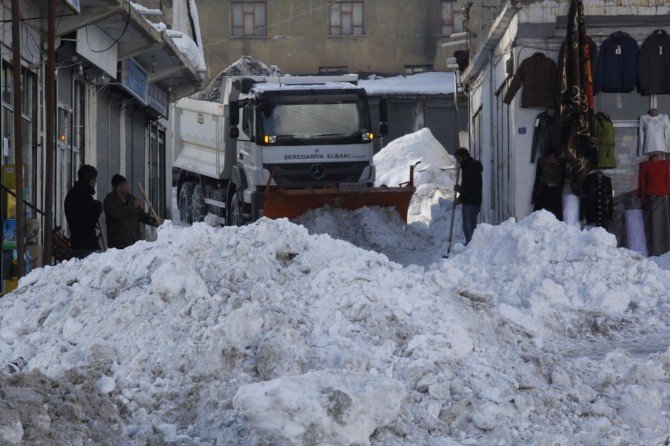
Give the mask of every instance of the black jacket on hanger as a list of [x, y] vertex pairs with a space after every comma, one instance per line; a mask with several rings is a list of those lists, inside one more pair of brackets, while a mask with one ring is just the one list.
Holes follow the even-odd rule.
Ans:
[[539, 156], [546, 156], [551, 150], [558, 154], [562, 153], [560, 146], [559, 123], [559, 118], [555, 112], [552, 116], [546, 111], [537, 115], [534, 128], [531, 152], [531, 164], [535, 162]]
[[636, 40], [624, 32], [620, 31], [612, 34], [601, 45], [595, 82], [595, 91], [628, 93], [635, 90], [637, 82], [637, 67], [639, 54], [640, 50]]
[[657, 30], [646, 39], [642, 45], [638, 63], [638, 84], [640, 93], [644, 95], [655, 94], [666, 94], [670, 93], [670, 37], [666, 31], [662, 30]]

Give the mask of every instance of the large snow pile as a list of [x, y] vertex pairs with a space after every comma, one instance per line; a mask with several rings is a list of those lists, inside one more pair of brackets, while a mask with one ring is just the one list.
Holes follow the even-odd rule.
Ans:
[[[605, 316], [652, 312], [660, 305], [665, 305], [670, 299], [670, 273], [659, 268], [652, 262], [632, 251], [616, 248], [616, 237], [600, 228], [582, 232], [558, 221], [547, 211], [539, 211], [517, 223], [512, 219], [497, 226], [481, 224], [477, 227], [473, 240], [461, 254], [440, 265], [440, 270], [449, 271], [457, 266], [471, 281], [466, 285], [473, 293], [491, 297], [504, 317], [523, 326], [531, 332], [540, 335], [566, 331], [567, 319], [586, 313]], [[586, 335], [575, 326], [573, 336], [579, 337]]]
[[275, 65], [268, 66], [262, 62], [250, 56], [243, 56], [216, 76], [205, 89], [195, 95], [196, 99], [211, 101], [219, 101], [220, 99], [222, 85], [225, 77], [232, 76], [281, 76], [281, 70]]
[[[465, 252], [441, 269], [404, 268], [380, 255], [325, 236], [309, 236], [304, 228], [285, 221], [262, 220], [246, 227], [215, 229], [199, 223], [185, 230], [164, 224], [155, 243], [142, 242], [122, 251], [115, 250], [35, 271], [21, 281], [19, 289], [0, 300], [0, 365], [20, 356], [28, 359], [28, 370], [44, 372], [52, 380], [72, 382], [108, 398], [122, 416], [105, 419], [121, 424], [121, 435], [127, 444], [242, 444], [507, 445], [612, 444], [659, 444], [670, 429], [667, 395], [670, 391], [670, 354], [658, 353], [641, 362], [622, 352], [612, 352], [603, 359], [567, 359], [540, 349], [528, 334], [500, 318], [493, 301], [479, 291], [513, 290], [516, 282], [489, 269], [503, 269], [502, 254], [480, 262], [481, 276], [472, 276], [474, 263]], [[483, 250], [484, 241], [521, 256], [518, 265], [531, 265], [528, 256], [556, 249], [556, 238], [530, 240], [531, 226], [548, 236], [561, 224], [540, 216], [496, 234], [485, 228], [477, 234], [472, 250]], [[553, 279], [571, 294], [568, 286], [592, 258], [606, 259], [613, 268], [600, 270], [607, 280], [619, 280], [631, 254], [612, 248], [596, 234], [566, 242], [579, 250], [574, 256], [558, 255], [554, 268], [564, 272], [571, 263], [575, 271]], [[0, 440], [14, 445], [44, 405], [60, 403], [31, 395], [36, 404], [0, 419]], [[640, 308], [653, 306], [659, 296], [643, 297], [644, 284], [627, 288]], [[37, 444], [49, 444], [47, 433], [59, 426], [45, 424], [34, 437]], [[91, 420], [100, 415], [74, 409], [78, 417]], [[529, 268], [529, 274], [542, 274], [547, 270]], [[525, 240], [515, 246], [514, 234]], [[53, 396], [68, 401], [67, 393]]]

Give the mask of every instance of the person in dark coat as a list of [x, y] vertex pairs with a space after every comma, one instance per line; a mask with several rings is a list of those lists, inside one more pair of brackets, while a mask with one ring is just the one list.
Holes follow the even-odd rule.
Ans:
[[462, 173], [462, 179], [461, 184], [455, 186], [455, 191], [459, 193], [456, 204], [462, 204], [462, 227], [466, 241], [466, 245], [470, 242], [477, 224], [477, 218], [481, 208], [482, 198], [482, 175], [483, 167], [481, 163], [471, 157], [468, 150], [464, 148], [461, 148], [456, 151], [455, 156], [457, 161], [460, 165]]
[[662, 30], [657, 30], [652, 34], [643, 42], [638, 62], [638, 81], [640, 93], [644, 95], [655, 94], [670, 94], [670, 37], [666, 31]]
[[503, 102], [509, 105], [520, 88], [523, 86], [521, 105], [522, 108], [555, 108], [557, 104], [558, 90], [557, 71], [557, 67], [554, 61], [550, 59], [543, 54], [538, 52], [524, 60], [519, 67], [510, 84], [508, 91], [504, 97]]
[[636, 40], [626, 33], [620, 31], [612, 34], [601, 45], [600, 52], [595, 79], [595, 90], [598, 91], [617, 93], [627, 93], [635, 90], [637, 82], [637, 77], [638, 59], [640, 50]]
[[141, 197], [133, 197], [130, 193], [130, 189], [126, 178], [116, 173], [112, 178], [112, 185], [113, 189], [106, 197], [104, 201], [104, 207], [107, 230], [108, 244], [108, 248], [113, 248], [122, 249], [132, 245], [141, 239], [140, 223], [158, 227], [162, 222], [151, 217], [143, 208], [144, 201]]
[[74, 257], [82, 259], [94, 252], [99, 251], [100, 247], [98, 237], [96, 233], [96, 228], [102, 209], [101, 202], [93, 198], [97, 177], [97, 171], [92, 165], [82, 165], [78, 171], [78, 180], [66, 196], [64, 203], [65, 214], [70, 231], [72, 249]]

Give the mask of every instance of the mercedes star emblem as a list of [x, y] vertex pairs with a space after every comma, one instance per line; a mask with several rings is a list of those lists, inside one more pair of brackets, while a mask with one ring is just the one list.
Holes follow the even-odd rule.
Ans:
[[313, 164], [310, 169], [310, 173], [311, 177], [318, 180], [323, 178], [325, 174], [325, 170], [323, 166], [324, 165], [318, 164]]

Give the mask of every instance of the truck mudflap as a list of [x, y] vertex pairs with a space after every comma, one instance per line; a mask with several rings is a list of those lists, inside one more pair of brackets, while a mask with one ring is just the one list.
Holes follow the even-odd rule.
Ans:
[[329, 206], [335, 208], [350, 210], [373, 206], [386, 207], [393, 207], [406, 223], [411, 199], [415, 191], [413, 176], [417, 163], [410, 167], [410, 180], [396, 187], [389, 187], [384, 185], [377, 187], [355, 187], [343, 185], [316, 189], [287, 189], [274, 187], [270, 185], [273, 179], [272, 173], [269, 179], [264, 193], [265, 201], [263, 211], [264, 216], [272, 219], [283, 218], [295, 218], [309, 210]]

